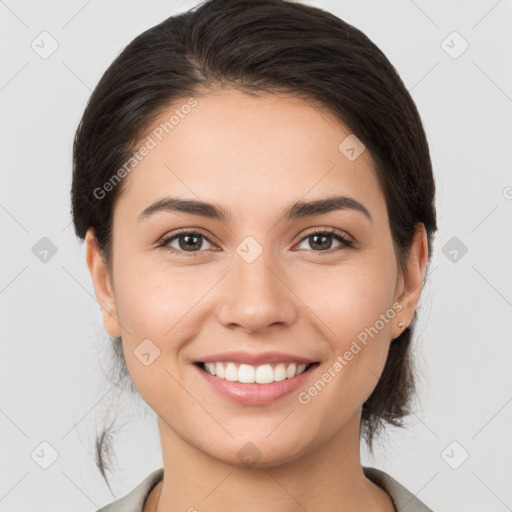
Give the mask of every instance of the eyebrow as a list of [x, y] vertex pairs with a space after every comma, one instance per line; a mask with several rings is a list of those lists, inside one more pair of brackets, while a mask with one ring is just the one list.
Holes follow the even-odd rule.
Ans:
[[[171, 197], [165, 197], [144, 209], [137, 218], [137, 222], [141, 222], [158, 212], [164, 211], [171, 212], [180, 212], [187, 213], [221, 221], [228, 221], [232, 219], [232, 215], [228, 210], [221, 206], [197, 200], [189, 199], [182, 199]], [[350, 197], [344, 196], [335, 196], [308, 202], [299, 201], [294, 203], [285, 210], [278, 220], [278, 222], [285, 220], [292, 220], [312, 216], [324, 214], [334, 211], [341, 210], [350, 210], [360, 212], [371, 222], [373, 222], [372, 216], [366, 207], [358, 201]]]

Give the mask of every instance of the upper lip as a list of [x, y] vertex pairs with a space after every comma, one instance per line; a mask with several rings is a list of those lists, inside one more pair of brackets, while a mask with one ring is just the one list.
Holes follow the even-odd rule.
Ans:
[[205, 363], [210, 362], [220, 362], [224, 361], [231, 362], [243, 363], [256, 366], [264, 364], [281, 363], [286, 363], [309, 364], [316, 361], [294, 355], [281, 352], [271, 352], [253, 353], [238, 351], [236, 352], [224, 352], [204, 357], [197, 361]]

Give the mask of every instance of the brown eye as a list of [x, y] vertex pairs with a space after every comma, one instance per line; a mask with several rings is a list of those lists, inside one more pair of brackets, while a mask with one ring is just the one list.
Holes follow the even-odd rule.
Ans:
[[183, 234], [176, 237], [179, 242], [179, 248], [186, 251], [195, 249], [199, 250], [203, 244], [202, 241], [202, 236], [198, 234]]
[[[183, 231], [165, 238], [158, 246], [169, 250], [170, 252], [179, 254], [188, 253], [187, 256], [195, 256], [202, 252], [201, 249], [204, 245], [205, 240], [209, 243], [211, 243], [208, 238], [200, 233], [193, 231]], [[171, 243], [176, 245], [171, 245]]]
[[349, 240], [340, 232], [336, 230], [326, 230], [310, 233], [300, 241], [302, 242], [307, 241], [310, 248], [305, 250], [311, 250], [314, 252], [322, 252], [329, 251], [333, 245], [333, 239], [339, 242], [339, 245], [334, 247], [333, 251], [347, 248], [353, 246], [353, 243]]

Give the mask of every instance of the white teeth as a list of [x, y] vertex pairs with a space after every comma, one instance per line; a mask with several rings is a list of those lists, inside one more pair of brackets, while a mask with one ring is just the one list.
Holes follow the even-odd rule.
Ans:
[[235, 364], [231, 363], [228, 363], [226, 367], [225, 374], [225, 379], [231, 381], [238, 381], [238, 369]]
[[222, 364], [216, 363], [211, 363], [214, 368], [215, 372], [214, 370], [213, 375], [215, 375], [221, 378], [225, 378], [225, 368]]
[[286, 376], [287, 378], [291, 378], [295, 376], [296, 372], [296, 365], [295, 363], [291, 363], [286, 370]]
[[284, 364], [280, 363], [275, 367], [274, 372], [274, 381], [281, 381], [286, 379], [286, 369]]
[[253, 383], [266, 384], [292, 378], [304, 372], [306, 368], [307, 364], [301, 364], [297, 365], [293, 363], [286, 364], [282, 363], [277, 364], [274, 369], [270, 364], [265, 364], [258, 366], [243, 364], [238, 365], [232, 362], [223, 363], [219, 362], [213, 363], [204, 363], [205, 370], [210, 374], [229, 381], [245, 383]]
[[238, 378], [239, 382], [246, 383], [254, 383], [255, 381], [255, 372], [256, 374], [255, 368], [249, 365], [245, 364], [241, 364], [238, 370]]
[[270, 383], [274, 381], [274, 371], [269, 364], [265, 364], [257, 367], [255, 374], [255, 382], [262, 384]]

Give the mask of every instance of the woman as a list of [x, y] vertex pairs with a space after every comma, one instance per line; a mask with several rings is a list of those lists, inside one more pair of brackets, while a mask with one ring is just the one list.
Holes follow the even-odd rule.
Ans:
[[[310, 6], [278, 0], [211, 0], [188, 12], [169, 18], [134, 39], [106, 71], [91, 97], [75, 136], [72, 206], [76, 234], [86, 242], [86, 259], [106, 329], [120, 358], [121, 369], [157, 416], [164, 467], [153, 472], [128, 495], [102, 509], [106, 511], [205, 511], [430, 510], [427, 506], [385, 472], [360, 464], [360, 439], [369, 445], [386, 422], [397, 426], [408, 413], [414, 385], [410, 357], [410, 344], [420, 295], [436, 229], [433, 176], [427, 140], [415, 104], [389, 61], [363, 33], [331, 14]], [[103, 444], [99, 442], [98, 464], [104, 475]]]

